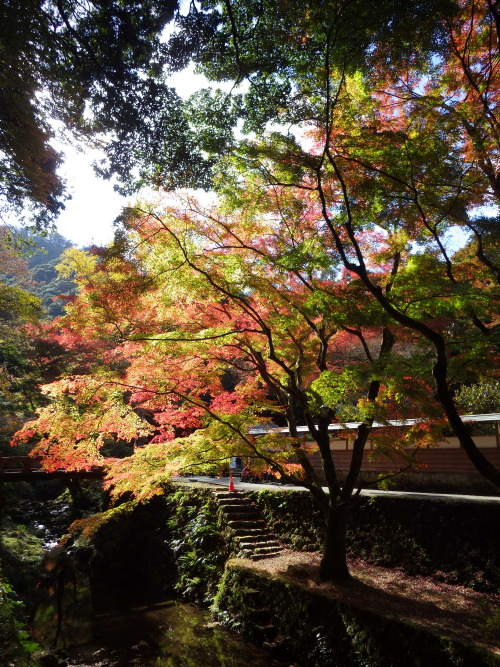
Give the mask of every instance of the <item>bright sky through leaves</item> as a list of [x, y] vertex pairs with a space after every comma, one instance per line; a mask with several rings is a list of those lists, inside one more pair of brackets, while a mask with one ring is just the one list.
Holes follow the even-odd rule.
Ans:
[[[62, 235], [80, 246], [87, 246], [91, 244], [102, 245], [109, 243], [113, 236], [113, 222], [120, 212], [121, 208], [128, 200], [114, 191], [112, 181], [106, 181], [96, 176], [91, 165], [99, 156], [98, 151], [88, 151], [82, 152], [72, 146], [58, 144], [57, 149], [65, 153], [65, 161], [59, 171], [67, 181], [68, 190], [73, 198], [67, 202], [66, 208], [58, 218], [57, 229]], [[201, 87], [207, 86], [206, 78], [194, 74], [191, 67], [171, 77], [170, 84], [175, 87], [181, 97], [186, 98]]]

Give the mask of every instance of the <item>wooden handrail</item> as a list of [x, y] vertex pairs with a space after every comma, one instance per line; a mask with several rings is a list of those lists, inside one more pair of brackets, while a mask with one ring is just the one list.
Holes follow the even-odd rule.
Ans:
[[58, 478], [69, 477], [104, 477], [104, 467], [93, 466], [91, 470], [74, 470], [61, 468], [60, 470], [50, 472], [42, 468], [41, 463], [42, 457], [31, 457], [26, 455], [24, 456], [0, 456], [0, 480], [19, 481], [29, 478], [46, 477]]

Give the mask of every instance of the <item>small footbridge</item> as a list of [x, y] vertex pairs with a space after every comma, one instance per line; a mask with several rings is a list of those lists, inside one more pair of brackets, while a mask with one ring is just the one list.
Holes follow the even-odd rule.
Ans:
[[5, 456], [0, 458], [0, 482], [10, 482], [29, 481], [55, 479], [96, 479], [102, 478], [106, 475], [104, 469], [100, 467], [94, 467], [90, 470], [85, 471], [81, 470], [61, 469], [49, 472], [41, 467], [41, 458], [37, 457], [23, 456]]

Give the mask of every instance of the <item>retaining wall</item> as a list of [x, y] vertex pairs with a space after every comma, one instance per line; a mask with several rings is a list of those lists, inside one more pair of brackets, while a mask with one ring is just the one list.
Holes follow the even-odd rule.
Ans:
[[[378, 613], [307, 591], [298, 586], [252, 570], [241, 561], [229, 561], [216, 600], [216, 611], [219, 618], [229, 627], [258, 642], [264, 641], [274, 649], [277, 658], [292, 660], [303, 667], [330, 667], [334, 665], [345, 667], [391, 667], [428, 665], [434, 667], [458, 665], [462, 667], [500, 666], [500, 655], [490, 650], [441, 636], [425, 628]], [[272, 614], [266, 615], [266, 610], [272, 610]]]

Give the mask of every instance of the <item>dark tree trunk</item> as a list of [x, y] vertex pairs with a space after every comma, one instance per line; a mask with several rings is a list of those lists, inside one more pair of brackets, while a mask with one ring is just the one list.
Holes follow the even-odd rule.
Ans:
[[[353, 446], [353, 450], [348, 473], [341, 490], [339, 488], [328, 437], [328, 424], [324, 427], [326, 446], [320, 449], [322, 453], [324, 473], [328, 482], [329, 478], [330, 467], [333, 471], [331, 479], [336, 483], [329, 482], [330, 494], [330, 500], [326, 522], [326, 529], [323, 556], [320, 569], [320, 577], [324, 580], [347, 580], [350, 576], [347, 564], [346, 537], [348, 518], [352, 495], [358, 481], [362, 465], [364, 451], [371, 429], [371, 421], [359, 426]], [[386, 327], [383, 332], [380, 350], [379, 359], [390, 353], [395, 342], [394, 334]], [[367, 396], [368, 400], [373, 402], [378, 398], [381, 383], [377, 380], [372, 380], [369, 385]], [[323, 449], [328, 451], [323, 456]]]
[[[387, 313], [396, 321], [421, 335], [429, 341], [435, 349], [436, 359], [432, 372], [434, 377], [438, 399], [442, 405], [449, 423], [464, 450], [472, 463], [481, 474], [496, 487], [500, 489], [500, 471], [480, 452], [473, 439], [468, 432], [456, 408], [451, 390], [448, 383], [448, 371], [446, 342], [442, 335], [422, 322], [414, 319], [405, 313], [399, 312], [395, 306], [385, 297], [382, 290], [372, 283], [366, 271], [361, 271], [354, 265], [354, 269]], [[346, 264], [348, 269], [352, 266]]]
[[326, 523], [323, 552], [320, 568], [320, 579], [323, 581], [327, 580], [344, 581], [350, 578], [347, 562], [346, 537], [349, 509], [349, 504], [345, 502], [337, 504], [331, 501], [328, 512]]
[[66, 478], [66, 485], [71, 497], [73, 506], [72, 509], [72, 513], [75, 518], [81, 518], [83, 509], [88, 509], [89, 505], [90, 505], [89, 500], [83, 488], [79, 479], [71, 478]]
[[454, 403], [452, 394], [447, 381], [447, 374], [446, 357], [444, 351], [438, 354], [438, 360], [433, 369], [433, 374], [435, 379], [437, 390], [437, 396], [444, 408], [448, 420], [456, 436], [471, 462], [482, 475], [498, 489], [500, 489], [500, 471], [481, 453], [467, 429], [458, 412]]

